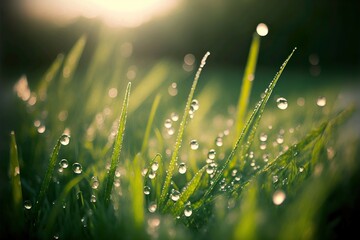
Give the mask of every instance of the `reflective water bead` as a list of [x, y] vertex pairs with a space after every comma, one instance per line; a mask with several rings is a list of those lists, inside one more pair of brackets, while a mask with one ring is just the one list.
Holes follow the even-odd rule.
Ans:
[[157, 171], [159, 167], [159, 163], [156, 161], [152, 163], [151, 167], [152, 171], [156, 172]]
[[155, 203], [151, 203], [148, 208], [148, 209], [150, 213], [154, 213], [155, 212], [157, 208], [157, 204]]
[[198, 144], [197, 140], [191, 140], [190, 143], [190, 148], [193, 150], [197, 150], [199, 148], [199, 144]]
[[326, 104], [326, 97], [322, 96], [320, 96], [317, 100], [316, 104], [320, 107], [324, 107]]
[[156, 176], [156, 172], [155, 172], [151, 170], [148, 176], [150, 179], [154, 179]]
[[301, 174], [304, 170], [304, 167], [300, 166], [302, 167], [299, 167], [299, 171]]
[[70, 140], [70, 136], [66, 135], [62, 135], [60, 139], [60, 143], [65, 146], [69, 144]]
[[67, 160], [66, 159], [62, 159], [59, 163], [60, 167], [64, 169], [68, 167], [68, 165], [69, 165]]
[[215, 141], [215, 144], [219, 147], [223, 146], [223, 141], [222, 137], [217, 137]]
[[266, 135], [268, 134], [262, 133], [261, 132], [259, 139], [261, 139], [259, 140], [263, 142], [267, 141], [268, 136]]
[[172, 200], [176, 202], [177, 201], [179, 200], [180, 196], [180, 192], [177, 190], [176, 189], [172, 189], [170, 196]]
[[73, 172], [77, 174], [81, 174], [82, 172], [82, 165], [79, 163], [74, 163], [72, 166]]
[[274, 175], [272, 178], [273, 183], [279, 182], [277, 181], [279, 180], [277, 175]]
[[99, 181], [97, 177], [95, 176], [94, 175], [91, 179], [91, 185], [92, 189], [98, 189], [99, 185]]
[[176, 113], [175, 112], [171, 113], [171, 117], [170, 115], [171, 120], [175, 122], [178, 121], [179, 117], [180, 116]]
[[180, 174], [185, 174], [187, 170], [186, 164], [184, 163], [180, 163], [179, 165], [179, 169], [178, 170]]
[[214, 160], [216, 155], [216, 151], [214, 149], [210, 149], [208, 153], [208, 158], [212, 160]]
[[288, 105], [288, 103], [286, 99], [282, 97], [281, 97], [276, 100], [277, 104], [277, 107], [282, 110], [283, 110], [287, 109]]
[[193, 99], [191, 103], [191, 107], [193, 108], [193, 111], [197, 111], [199, 108], [199, 104], [198, 100], [194, 99]]
[[276, 205], [281, 205], [284, 201], [286, 199], [286, 195], [284, 191], [280, 190], [276, 190], [273, 195], [273, 203]]
[[149, 195], [150, 194], [150, 190], [151, 190], [149, 186], [144, 186], [144, 191], [143, 191], [145, 195]]
[[32, 207], [32, 202], [29, 200], [25, 200], [24, 203], [24, 208], [28, 210], [30, 210]]
[[171, 119], [166, 119], [164, 124], [165, 128], [169, 128], [168, 129], [172, 127], [172, 123]]
[[97, 200], [95, 195], [91, 195], [90, 201], [91, 203], [95, 203]]
[[190, 204], [187, 204], [184, 209], [184, 214], [186, 217], [190, 217], [192, 214], [192, 208]]

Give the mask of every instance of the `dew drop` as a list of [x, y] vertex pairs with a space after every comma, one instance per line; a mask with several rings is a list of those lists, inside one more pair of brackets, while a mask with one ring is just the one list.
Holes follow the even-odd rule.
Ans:
[[178, 93], [177, 84], [174, 82], [169, 86], [168, 91], [169, 95], [172, 96], [176, 96]]
[[193, 112], [197, 111], [199, 108], [199, 104], [198, 100], [194, 99], [193, 99], [191, 103], [191, 105]]
[[208, 164], [206, 171], [208, 175], [209, 174], [210, 175], [214, 173], [216, 168], [216, 164], [215, 163], [212, 163]]
[[259, 139], [261, 140], [259, 141], [266, 142], [268, 137], [267, 134], [263, 133], [261, 133]]
[[119, 169], [116, 169], [115, 173], [115, 177], [119, 178], [121, 175], [121, 173]]
[[192, 208], [190, 204], [187, 204], [184, 209], [184, 214], [186, 217], [190, 217], [192, 214]]
[[91, 185], [92, 189], [98, 189], [98, 188], [100, 184], [98, 178], [95, 176], [94, 175], [91, 179]]
[[168, 135], [170, 136], [174, 135], [175, 131], [175, 129], [171, 127], [172, 128], [168, 128], [167, 131]]
[[59, 167], [58, 170], [59, 173], [62, 173], [64, 169], [61, 167]]
[[279, 144], [282, 144], [284, 142], [284, 138], [283, 135], [278, 135], [277, 140], [276, 138], [276, 142]]
[[283, 110], [287, 109], [288, 105], [288, 103], [286, 99], [282, 97], [281, 97], [276, 100], [277, 104], [277, 107], [282, 110]]
[[157, 171], [159, 167], [159, 163], [156, 161], [152, 163], [151, 167], [152, 171], [156, 172]]
[[284, 191], [280, 190], [276, 190], [273, 195], [273, 203], [276, 205], [281, 205], [284, 201], [286, 199], [286, 195]]
[[171, 119], [166, 119], [164, 124], [165, 128], [170, 129], [172, 127], [172, 123]]
[[70, 140], [70, 136], [66, 135], [62, 135], [60, 141], [61, 144], [65, 146], [69, 144]]
[[151, 190], [149, 186], [144, 186], [144, 191], [143, 191], [145, 195], [149, 195], [150, 194], [150, 190]]
[[120, 179], [115, 179], [114, 184], [115, 187], [120, 187]]
[[24, 208], [28, 210], [30, 210], [32, 207], [32, 202], [29, 200], [25, 200], [24, 203]]
[[150, 180], [151, 179], [154, 179], [156, 176], [156, 172], [155, 172], [151, 170], [148, 176]]
[[62, 159], [59, 163], [60, 167], [64, 169], [68, 167], [69, 164], [68, 163], [67, 159]]
[[199, 144], [198, 144], [197, 140], [191, 140], [190, 143], [190, 148], [193, 150], [197, 150], [199, 148]]
[[263, 150], [265, 150], [267, 147], [266, 143], [264, 142], [263, 141], [260, 145], [260, 149]]
[[173, 114], [172, 112], [170, 117], [172, 121], [177, 122], [179, 119], [179, 115], [177, 113], [173, 112]]
[[96, 203], [97, 200], [95, 195], [91, 195], [90, 200], [91, 203]]
[[267, 25], [263, 23], [259, 23], [261, 24], [258, 24], [256, 30], [257, 34], [261, 36], [265, 36], [267, 35], [269, 31]]
[[178, 170], [180, 174], [185, 174], [187, 170], [186, 164], [184, 163], [180, 163], [179, 165], [179, 169]]
[[220, 147], [223, 146], [223, 141], [222, 137], [217, 137], [215, 141], [216, 146]]
[[210, 160], [214, 160], [216, 155], [216, 151], [214, 149], [210, 149], [208, 153], [208, 157]]
[[177, 201], [179, 200], [180, 196], [180, 192], [177, 190], [176, 189], [172, 189], [170, 196], [172, 200], [176, 202]]
[[74, 163], [72, 166], [73, 172], [77, 174], [81, 174], [82, 172], [82, 165], [79, 163]]
[[299, 171], [301, 174], [304, 170], [304, 167], [302, 166], [300, 168], [299, 166]]
[[148, 210], [150, 213], [154, 213], [157, 209], [157, 204], [155, 203], [151, 203], [148, 208]]
[[318, 98], [316, 104], [320, 107], [324, 107], [326, 104], [326, 97], [322, 96]]
[[278, 181], [279, 180], [277, 175], [274, 175], [272, 178], [273, 183], [277, 183]]

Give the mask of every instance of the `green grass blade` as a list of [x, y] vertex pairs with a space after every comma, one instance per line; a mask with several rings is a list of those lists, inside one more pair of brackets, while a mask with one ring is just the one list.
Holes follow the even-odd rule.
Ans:
[[35, 218], [36, 221], [39, 216], [39, 211], [45, 199], [54, 171], [57, 160], [58, 154], [60, 150], [62, 143], [61, 145], [61, 140], [65, 137], [69, 138], [69, 136], [67, 135], [62, 135], [57, 141], [57, 142], [53, 150], [50, 158], [48, 167], [46, 171], [44, 179], [43, 179], [39, 194], [36, 201], [34, 210]]
[[119, 122], [118, 132], [115, 140], [114, 147], [111, 159], [111, 164], [106, 184], [104, 198], [105, 198], [105, 202], [109, 202], [114, 180], [115, 174], [116, 169], [118, 164], [124, 136], [127, 114], [129, 99], [130, 95], [131, 83], [129, 82], [127, 86], [123, 103], [120, 117]]
[[129, 183], [130, 185], [130, 192], [132, 201], [132, 209], [135, 227], [140, 231], [144, 224], [144, 203], [145, 201], [143, 191], [144, 186], [143, 179], [142, 175], [141, 174], [142, 171], [141, 166], [142, 158], [140, 153], [138, 153], [135, 157], [133, 164], [131, 164], [132, 172]]
[[[240, 136], [237, 140], [230, 154], [225, 162], [216, 174], [214, 178], [213, 183], [207, 190], [204, 195], [202, 201], [205, 201], [213, 191], [214, 188], [220, 180], [231, 161], [233, 161], [236, 153], [239, 147], [241, 148], [248, 149], [252, 141], [253, 136], [255, 133], [257, 126], [258, 125], [267, 102], [279, 78], [287, 63], [290, 59], [294, 52], [296, 47], [284, 62], [280, 68], [279, 72], [277, 73], [267, 89], [265, 91], [265, 95], [256, 106], [245, 126]], [[245, 141], [245, 147], [243, 144]]]
[[254, 33], [247, 62], [244, 74], [242, 81], [241, 92], [238, 101], [237, 109], [236, 126], [236, 135], [239, 136], [243, 127], [245, 123], [245, 119], [247, 112], [252, 86], [254, 78], [257, 61], [260, 45], [260, 36], [256, 33]]
[[173, 152], [167, 171], [167, 173], [161, 194], [159, 202], [159, 208], [161, 209], [167, 198], [171, 181], [175, 167], [178, 157], [179, 152], [183, 138], [183, 135], [188, 117], [192, 99], [201, 73], [203, 68], [206, 63], [206, 59], [210, 54], [208, 51], [203, 58], [201, 62], [201, 64], [196, 74], [187, 100], [182, 119], [178, 132], [175, 145]]
[[147, 148], [150, 134], [151, 129], [154, 119], [156, 112], [160, 102], [161, 96], [159, 95], [158, 94], [155, 98], [151, 108], [150, 113], [147, 124], [145, 132], [141, 149], [142, 156], [144, 156], [145, 152]]
[[194, 193], [198, 186], [207, 167], [208, 166], [205, 166], [201, 168], [193, 177], [182, 192], [178, 201], [177, 201], [172, 209], [173, 214], [176, 216], [180, 215], [184, 210], [185, 206], [189, 199]]
[[22, 189], [20, 175], [20, 170], [18, 154], [18, 153], [15, 134], [12, 130], [11, 134], [10, 151], [10, 159], [9, 174], [11, 185], [12, 194], [13, 212], [17, 219], [21, 219], [22, 217], [22, 208], [23, 210], [22, 203], [23, 205]]

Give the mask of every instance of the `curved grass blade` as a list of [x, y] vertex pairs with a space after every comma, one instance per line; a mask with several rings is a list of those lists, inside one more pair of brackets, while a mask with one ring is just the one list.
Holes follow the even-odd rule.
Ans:
[[127, 116], [128, 104], [130, 95], [131, 83], [129, 82], [127, 86], [121, 112], [119, 123], [118, 132], [115, 140], [114, 147], [111, 159], [111, 164], [106, 184], [104, 197], [107, 204], [109, 203], [110, 197], [112, 190], [115, 174], [116, 169], [118, 164], [124, 136], [125, 128]]
[[11, 184], [12, 196], [13, 212], [16, 217], [16, 219], [21, 219], [22, 217], [22, 212], [21, 212], [23, 208], [22, 206], [23, 198], [22, 193], [22, 189], [20, 175], [20, 170], [18, 154], [18, 153], [15, 134], [12, 130], [11, 134], [10, 153], [10, 158], [9, 175]]
[[167, 170], [167, 173], [161, 194], [159, 202], [159, 208], [161, 209], [164, 205], [165, 202], [168, 195], [170, 185], [173, 174], [181, 145], [183, 139], [183, 135], [189, 114], [190, 106], [199, 78], [203, 68], [206, 63], [206, 59], [210, 54], [208, 51], [204, 56], [202, 60], [199, 68], [196, 74], [187, 100], [182, 119], [179, 129], [173, 153]]
[[195, 174], [191, 180], [187, 185], [185, 188], [185, 189], [181, 194], [179, 199], [175, 204], [172, 209], [173, 214], [176, 216], [180, 215], [184, 210], [185, 206], [189, 199], [193, 194], [197, 188], [207, 167], [208, 166], [204, 166]]
[[61, 145], [61, 140], [66, 137], [66, 138], [70, 138], [69, 137], [68, 135], [62, 135], [57, 141], [57, 142], [53, 150], [50, 158], [48, 167], [46, 171], [44, 179], [43, 179], [39, 194], [34, 208], [35, 220], [36, 222], [39, 215], [39, 209], [42, 205], [44, 201], [46, 195], [53, 175], [56, 163], [57, 158], [62, 144]]
[[151, 129], [157, 109], [159, 105], [161, 97], [160, 95], [157, 95], [155, 98], [153, 103], [151, 109], [147, 124], [145, 132], [141, 149], [141, 153], [144, 157], [145, 151], [147, 149], [150, 133]]
[[237, 108], [236, 125], [236, 135], [239, 136], [243, 127], [245, 123], [245, 119], [247, 112], [252, 86], [254, 78], [257, 61], [260, 45], [260, 36], [256, 33], [254, 33], [246, 66], [244, 74], [242, 81], [241, 92], [239, 96]]
[[[267, 102], [279, 78], [287, 63], [290, 59], [296, 49], [295, 48], [282, 65], [267, 89], [265, 90], [265, 94], [263, 98], [259, 102], [256, 106], [245, 126], [240, 136], [237, 140], [230, 154], [224, 164], [216, 174], [213, 180], [213, 184], [209, 186], [202, 199], [201, 202], [205, 202], [205, 201], [213, 191], [214, 187], [218, 184], [228, 166], [234, 159], [236, 153], [239, 147], [243, 150], [249, 148], [253, 138], [255, 134], [256, 129], [258, 125]], [[245, 145], [242, 144], [245, 142]]]

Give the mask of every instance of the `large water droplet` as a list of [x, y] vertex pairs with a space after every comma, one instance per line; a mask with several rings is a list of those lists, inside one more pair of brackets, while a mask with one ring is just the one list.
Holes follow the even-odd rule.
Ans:
[[280, 144], [284, 143], [284, 136], [282, 135], [278, 135], [277, 139], [276, 140], [277, 143]]
[[207, 169], [206, 170], [207, 174], [211, 175], [212, 174], [214, 173], [216, 168], [216, 164], [215, 163], [211, 163], [207, 165]]
[[143, 191], [145, 195], [149, 195], [150, 194], [150, 190], [151, 190], [149, 186], [144, 186], [144, 190]]
[[151, 170], [149, 173], [148, 177], [151, 179], [154, 179], [156, 176], [156, 172]]
[[164, 124], [165, 128], [167, 128], [168, 129], [172, 127], [172, 123], [171, 119], [166, 119]]
[[24, 208], [28, 210], [30, 210], [32, 207], [32, 202], [29, 200], [25, 200], [24, 203]]
[[267, 35], [269, 30], [268, 29], [267, 25], [263, 23], [259, 23], [257, 26], [256, 30], [257, 34], [261, 36], [265, 36]]
[[196, 111], [199, 109], [199, 104], [198, 100], [194, 99], [193, 99], [191, 103], [192, 110], [195, 112]]
[[74, 163], [72, 166], [73, 172], [77, 174], [81, 174], [82, 172], [82, 165], [79, 163]]
[[64, 169], [68, 167], [69, 164], [68, 163], [67, 159], [62, 159], [59, 163], [60, 167]]
[[215, 141], [216, 146], [220, 147], [223, 146], [223, 141], [222, 137], [217, 137]]
[[266, 142], [268, 137], [266, 133], [261, 133], [259, 139], [261, 140], [259, 141]]
[[286, 99], [282, 97], [278, 98], [276, 102], [277, 102], [277, 106], [279, 109], [283, 110], [287, 109], [288, 105], [288, 103]]
[[156, 161], [152, 163], [151, 167], [152, 171], [156, 172], [157, 171], [159, 167], [159, 163]]
[[324, 107], [326, 104], [326, 97], [322, 96], [320, 96], [317, 100], [317, 102], [316, 102], [319, 107]]
[[70, 140], [70, 136], [66, 135], [62, 135], [60, 141], [61, 144], [65, 146], [69, 144]]
[[157, 208], [157, 204], [153, 202], [153, 203], [150, 204], [148, 208], [148, 209], [150, 213], [154, 213], [155, 212]]
[[273, 203], [276, 205], [281, 205], [284, 201], [286, 199], [286, 195], [284, 191], [280, 190], [276, 190], [273, 195]]
[[176, 189], [172, 189], [170, 196], [172, 200], [176, 202], [177, 201], [179, 200], [180, 196], [180, 192], [177, 190]]
[[184, 214], [186, 217], [190, 217], [192, 214], [192, 209], [191, 204], [187, 204], [184, 209]]
[[170, 117], [172, 121], [177, 122], [179, 118], [179, 115], [177, 113], [173, 112], [173, 114], [172, 112]]
[[95, 176], [94, 175], [91, 179], [91, 185], [92, 189], [98, 189], [100, 183], [99, 182], [98, 178]]
[[184, 163], [180, 163], [179, 165], [179, 169], [178, 170], [180, 174], [185, 174], [187, 170], [186, 164]]
[[171, 127], [172, 128], [168, 128], [167, 131], [168, 135], [170, 136], [174, 135], [175, 131], [175, 129]]
[[208, 153], [208, 158], [212, 160], [214, 160], [216, 155], [216, 151], [214, 149], [210, 149]]
[[190, 143], [190, 148], [193, 150], [197, 150], [199, 148], [199, 144], [198, 144], [197, 140], [191, 140]]

